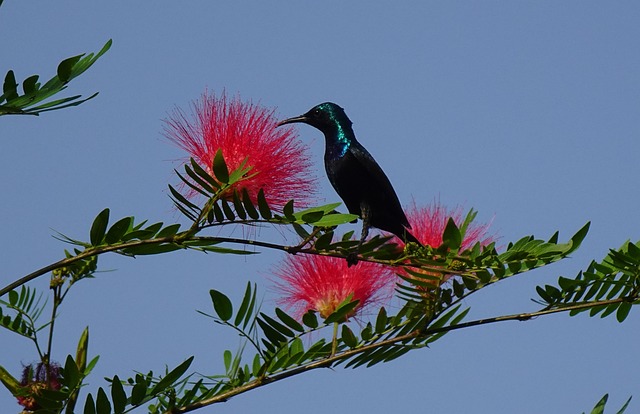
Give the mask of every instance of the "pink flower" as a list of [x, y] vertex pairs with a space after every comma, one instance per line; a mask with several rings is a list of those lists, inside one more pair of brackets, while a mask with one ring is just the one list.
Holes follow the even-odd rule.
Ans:
[[345, 259], [336, 257], [312, 255], [286, 256], [284, 263], [273, 273], [281, 280], [276, 282], [276, 289], [283, 295], [278, 301], [279, 305], [294, 311], [295, 315], [300, 317], [309, 310], [317, 311], [324, 319], [335, 311], [339, 305], [351, 295], [353, 300], [359, 300], [359, 304], [348, 317], [352, 317], [370, 305], [383, 303], [391, 297], [396, 276], [393, 268], [374, 263], [361, 261], [356, 265], [349, 267]]
[[[237, 183], [236, 190], [246, 189], [251, 199], [255, 204], [259, 190], [263, 189], [268, 204], [273, 208], [281, 208], [290, 200], [294, 198], [298, 206], [308, 205], [310, 196], [315, 189], [316, 180], [311, 173], [311, 162], [308, 153], [308, 147], [298, 140], [293, 128], [276, 128], [277, 120], [274, 116], [274, 111], [251, 103], [242, 102], [239, 98], [228, 99], [224, 92], [219, 98], [205, 91], [200, 100], [192, 103], [190, 116], [178, 108], [165, 120], [164, 135], [184, 150], [212, 175], [212, 164], [216, 153], [220, 148], [230, 172], [238, 168], [247, 157], [247, 166], [253, 166], [252, 170], [247, 174], [251, 177]], [[229, 201], [233, 195], [232, 189], [225, 196]], [[197, 193], [193, 192], [188, 195], [193, 196]]]
[[21, 395], [17, 397], [18, 403], [24, 407], [28, 411], [34, 411], [41, 408], [34, 397], [40, 394], [43, 389], [55, 390], [59, 390], [61, 387], [60, 379], [61, 375], [61, 367], [55, 363], [49, 364], [47, 376], [47, 366], [41, 362], [34, 367], [32, 365], [24, 366], [22, 378], [20, 384], [22, 386]]
[[[448, 221], [451, 217], [459, 228], [462, 225], [466, 217], [461, 206], [449, 209], [438, 202], [434, 203], [425, 207], [419, 207], [414, 203], [405, 211], [414, 236], [425, 245], [435, 248], [439, 247], [443, 242], [443, 234]], [[478, 241], [483, 247], [497, 240], [496, 236], [489, 233], [490, 223], [479, 224], [473, 221], [468, 225], [459, 251], [463, 251], [472, 248]], [[435, 288], [448, 280], [453, 275], [416, 268], [410, 268], [411, 271], [438, 278], [438, 281], [426, 279], [422, 280], [429, 283], [433, 282]], [[398, 273], [409, 278], [418, 278], [411, 275], [402, 268], [398, 268]], [[403, 243], [396, 238], [396, 242], [403, 246]], [[426, 287], [420, 286], [420, 290], [428, 290]]]
[[[462, 225], [466, 216], [463, 212], [463, 208], [460, 205], [453, 209], [449, 209], [438, 202], [432, 204], [424, 207], [419, 207], [414, 203], [405, 211], [414, 236], [425, 245], [435, 248], [439, 247], [443, 241], [443, 233], [449, 218], [452, 218], [458, 227]], [[462, 242], [460, 250], [463, 251], [472, 247], [478, 242], [485, 246], [496, 240], [495, 235], [489, 235], [489, 228], [491, 223], [482, 224], [471, 222], [467, 229]]]

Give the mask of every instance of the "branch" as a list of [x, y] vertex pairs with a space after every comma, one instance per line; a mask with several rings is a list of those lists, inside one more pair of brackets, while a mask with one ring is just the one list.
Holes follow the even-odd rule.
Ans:
[[10, 291], [28, 282], [53, 270], [70, 265], [76, 262], [90, 257], [131, 247], [166, 243], [170, 243], [174, 241], [176, 236], [170, 236], [161, 238], [144, 240], [138, 240], [130, 242], [122, 243], [116, 245], [100, 246], [88, 249], [75, 256], [63, 259], [46, 266], [35, 271], [11, 283], [0, 290], [0, 296], [4, 295]]
[[[194, 236], [184, 237], [184, 232], [171, 236], [132, 241], [104, 246], [99, 246], [87, 249], [75, 256], [63, 259], [41, 268], [15, 281], [0, 289], [0, 297], [36, 278], [56, 269], [70, 265], [80, 260], [110, 252], [117, 252], [129, 248], [158, 244], [176, 244], [181, 245], [193, 241], [204, 241], [213, 243], [228, 243], [248, 245], [283, 251], [292, 254], [302, 253], [338, 257], [344, 257], [344, 254], [336, 252], [322, 251], [318, 251], [312, 248], [302, 249], [299, 245], [293, 246], [283, 245], [255, 240], [210, 236]], [[367, 261], [395, 266], [398, 266], [402, 264], [383, 260], [363, 257], [358, 259], [361, 261]], [[184, 248], [190, 248], [190, 246], [185, 245]]]
[[397, 344], [412, 347], [401, 343], [440, 333], [444, 333], [465, 328], [507, 321], [527, 321], [537, 317], [558, 313], [591, 308], [625, 302], [635, 303], [640, 299], [637, 295], [601, 301], [584, 302], [552, 309], [544, 309], [536, 312], [515, 314], [475, 320], [451, 326], [446, 326], [432, 329], [416, 330], [404, 335], [398, 336], [350, 350], [328, 357], [320, 361], [316, 361], [269, 377], [260, 378], [210, 398], [205, 399], [183, 407], [179, 407], [169, 410], [164, 414], [177, 414], [190, 412], [214, 404], [224, 402], [233, 397], [262, 386], [283, 380], [315, 369], [331, 367], [335, 363], [345, 360], [362, 353], [383, 347]]

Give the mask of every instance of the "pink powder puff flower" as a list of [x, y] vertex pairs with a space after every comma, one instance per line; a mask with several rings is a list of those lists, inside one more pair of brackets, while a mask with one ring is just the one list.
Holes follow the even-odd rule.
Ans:
[[[439, 247], [443, 242], [443, 234], [449, 218], [452, 218], [458, 227], [462, 225], [465, 219], [465, 214], [463, 214], [463, 209], [460, 205], [453, 209], [449, 209], [438, 202], [432, 204], [424, 207], [419, 207], [413, 202], [406, 211], [407, 218], [411, 227], [412, 234], [422, 243], [433, 248]], [[467, 228], [460, 249], [462, 251], [469, 249], [479, 242], [482, 246], [486, 246], [495, 241], [497, 236], [489, 233], [490, 223], [482, 223], [471, 222]], [[414, 268], [410, 268], [411, 271], [441, 278], [438, 284], [433, 280], [435, 288], [449, 279], [453, 275], [447, 274], [443, 275], [438, 272], [431, 272], [426, 270]], [[417, 277], [410, 275], [398, 267], [398, 273], [408, 278]], [[396, 238], [395, 242], [404, 245], [400, 240]]]
[[276, 288], [283, 296], [276, 302], [281, 306], [291, 310], [299, 318], [310, 310], [317, 311], [324, 319], [333, 313], [342, 302], [352, 295], [352, 300], [359, 300], [359, 304], [347, 318], [352, 317], [371, 305], [385, 303], [392, 295], [396, 277], [393, 268], [375, 263], [360, 261], [356, 265], [349, 267], [345, 259], [336, 257], [313, 255], [286, 256], [284, 262], [273, 272], [280, 280], [276, 282]]
[[24, 407], [27, 412], [35, 411], [41, 408], [34, 397], [40, 394], [43, 389], [55, 390], [59, 390], [61, 387], [60, 379], [61, 375], [61, 367], [55, 363], [49, 364], [47, 376], [47, 366], [41, 362], [34, 367], [33, 365], [24, 366], [22, 378], [20, 383], [21, 387], [21, 395], [17, 397], [18, 403]]
[[[458, 206], [453, 209], [449, 209], [438, 202], [432, 204], [424, 207], [418, 207], [414, 201], [406, 211], [406, 215], [412, 230], [412, 234], [423, 244], [435, 248], [439, 247], [443, 242], [443, 234], [449, 218], [452, 218], [458, 227], [462, 225], [465, 219], [462, 206]], [[481, 224], [472, 221], [466, 230], [460, 249], [462, 251], [470, 248], [478, 242], [485, 246], [496, 240], [496, 236], [488, 234], [491, 223]]]
[[[263, 189], [267, 203], [273, 208], [280, 209], [290, 200], [294, 198], [298, 206], [309, 205], [311, 195], [315, 190], [316, 181], [311, 172], [311, 162], [308, 153], [308, 147], [299, 140], [293, 128], [275, 128], [278, 121], [273, 111], [252, 103], [243, 102], [237, 97], [229, 100], [224, 92], [218, 97], [205, 91], [199, 101], [192, 102], [190, 117], [182, 109], [176, 108], [169, 118], [165, 120], [163, 135], [183, 149], [202, 167], [213, 176], [211, 168], [216, 152], [220, 149], [230, 172], [238, 168], [243, 161], [247, 158], [247, 166], [254, 167], [247, 173], [250, 177], [237, 183], [236, 190], [246, 189], [252, 201], [256, 203], [259, 190]], [[233, 188], [224, 197], [231, 201], [233, 194]], [[188, 196], [195, 196], [196, 192], [191, 192]]]

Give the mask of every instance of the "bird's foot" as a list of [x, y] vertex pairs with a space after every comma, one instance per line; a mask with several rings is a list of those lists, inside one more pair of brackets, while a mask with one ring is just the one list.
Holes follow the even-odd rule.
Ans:
[[356, 252], [352, 252], [347, 255], [346, 259], [348, 266], [349, 267], [350, 267], [357, 264], [358, 262], [358, 253]]

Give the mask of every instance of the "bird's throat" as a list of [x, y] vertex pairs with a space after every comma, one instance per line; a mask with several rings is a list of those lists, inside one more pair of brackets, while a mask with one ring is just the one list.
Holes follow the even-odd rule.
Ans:
[[325, 134], [326, 144], [326, 155], [330, 158], [342, 158], [348, 151], [354, 139], [353, 136], [353, 132], [346, 129], [337, 122], [335, 130]]

